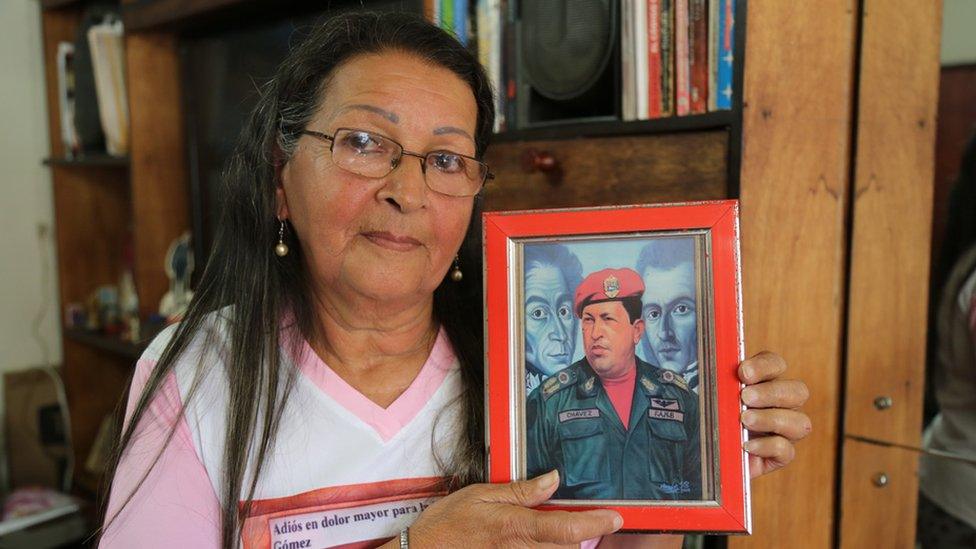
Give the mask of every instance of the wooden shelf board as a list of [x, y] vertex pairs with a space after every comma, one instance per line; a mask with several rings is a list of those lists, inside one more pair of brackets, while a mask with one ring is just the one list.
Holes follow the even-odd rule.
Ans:
[[41, 7], [45, 10], [61, 8], [71, 6], [77, 4], [81, 4], [83, 0], [40, 0]]
[[148, 345], [152, 338], [160, 330], [144, 330], [139, 342], [133, 342], [125, 341], [119, 338], [84, 329], [64, 327], [63, 332], [65, 338], [122, 357], [137, 360]]
[[51, 157], [43, 159], [42, 163], [47, 166], [66, 166], [89, 167], [115, 167], [128, 168], [129, 164], [129, 156], [119, 157], [112, 156], [105, 154], [91, 154], [74, 158], [67, 158]]
[[530, 140], [569, 139], [589, 137], [658, 134], [692, 131], [703, 131], [731, 127], [735, 121], [734, 111], [723, 110], [701, 114], [669, 117], [649, 120], [625, 121], [613, 120], [564, 124], [500, 132], [493, 136], [493, 142], [506, 142]]

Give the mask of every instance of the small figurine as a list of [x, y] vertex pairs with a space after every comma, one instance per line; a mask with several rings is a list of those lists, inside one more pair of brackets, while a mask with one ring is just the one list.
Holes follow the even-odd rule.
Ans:
[[193, 296], [193, 292], [189, 289], [191, 277], [194, 267], [190, 232], [185, 232], [170, 245], [166, 256], [165, 267], [166, 273], [170, 280], [170, 289], [163, 297], [159, 306], [159, 312], [170, 322], [179, 320], [185, 312]]

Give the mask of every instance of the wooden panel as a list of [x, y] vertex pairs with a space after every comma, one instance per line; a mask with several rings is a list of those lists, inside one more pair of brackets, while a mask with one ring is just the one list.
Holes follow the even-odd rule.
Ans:
[[[856, 549], [869, 548], [913, 548], [916, 521], [918, 456], [913, 452], [896, 448], [884, 447], [848, 439], [843, 444], [844, 509], [850, 510], [841, 513], [840, 526], [842, 534], [841, 547]], [[876, 486], [875, 479], [880, 473], [885, 475], [888, 484], [882, 487]]]
[[[724, 131], [631, 137], [503, 143], [490, 147], [486, 160], [497, 177], [485, 189], [485, 210], [497, 210], [649, 203], [727, 198], [727, 161], [728, 133]], [[560, 183], [539, 172], [528, 173], [522, 166], [523, 156], [531, 149], [550, 153], [563, 169]]]
[[52, 171], [54, 182], [54, 204], [58, 262], [58, 275], [62, 308], [72, 302], [84, 302], [98, 285], [109, 284], [117, 285], [122, 274], [123, 254], [127, 240], [130, 220], [129, 207], [129, 192], [124, 172], [113, 168], [75, 167], [53, 167]]
[[845, 250], [845, 214], [848, 191], [856, 11], [856, 0], [826, 0], [815, 2], [783, 2], [779, 0], [750, 0], [748, 6], [744, 92], [741, 186], [744, 317], [747, 355], [767, 349], [781, 353], [790, 365], [789, 376], [804, 379], [813, 393], [805, 409], [814, 423], [813, 433], [799, 445], [796, 459], [788, 468], [753, 482], [754, 535], [730, 540], [729, 547], [782, 547], [827, 548], [832, 544], [838, 437]]
[[[917, 446], [920, 438], [925, 355], [935, 124], [938, 87], [941, 2], [865, 0], [862, 23], [862, 47], [850, 274], [845, 432]], [[865, 498], [859, 479], [844, 477], [841, 498], [841, 547], [861, 547], [865, 536], [875, 536], [878, 525], [887, 525], [885, 536], [899, 536], [880, 546], [910, 547], [914, 544], [915, 500], [911, 496], [917, 488], [914, 476], [908, 476], [903, 491], [908, 496], [884, 506], [859, 504]], [[865, 452], [844, 453], [844, 470], [861, 471], [865, 466], [855, 460], [871, 458]], [[872, 404], [879, 395], [893, 398], [892, 408], [880, 410]], [[894, 528], [892, 515], [902, 515], [904, 525]]]
[[64, 358], [66, 366], [63, 373], [68, 402], [71, 412], [71, 425], [77, 470], [84, 470], [86, 460], [103, 419], [107, 415], [114, 413], [123, 402], [133, 370], [132, 363], [129, 359], [112, 355], [70, 340], [64, 340]]
[[[926, 322], [935, 124], [939, 63], [940, 2], [900, 0], [896, 3], [867, 0], [864, 19], [853, 221], [847, 368], [847, 391], [845, 429], [850, 433], [917, 446], [920, 436]], [[891, 396], [895, 406], [880, 412], [872, 403], [877, 396]]]
[[135, 278], [140, 302], [140, 313], [144, 316], [157, 311], [160, 299], [170, 286], [164, 270], [165, 255], [171, 242], [189, 227], [189, 204], [183, 116], [180, 101], [180, 74], [175, 36], [162, 34], [135, 34], [126, 36], [127, 81], [131, 121], [131, 143], [130, 166], [134, 227]]

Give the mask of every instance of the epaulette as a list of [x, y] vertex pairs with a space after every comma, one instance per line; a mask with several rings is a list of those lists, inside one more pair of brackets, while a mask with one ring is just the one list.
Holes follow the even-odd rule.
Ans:
[[543, 384], [542, 389], [543, 397], [547, 399], [560, 390], [575, 383], [577, 376], [576, 371], [569, 368], [565, 368], [549, 378]]
[[690, 391], [686, 381], [683, 376], [667, 369], [662, 369], [658, 374], [658, 378], [660, 382], [674, 385], [689, 393]]

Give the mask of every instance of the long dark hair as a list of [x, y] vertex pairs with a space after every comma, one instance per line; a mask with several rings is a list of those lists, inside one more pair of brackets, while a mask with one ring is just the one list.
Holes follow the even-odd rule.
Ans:
[[[476, 155], [483, 156], [492, 131], [494, 112], [490, 82], [477, 60], [454, 37], [416, 15], [401, 13], [347, 13], [330, 19], [312, 29], [308, 36], [293, 48], [272, 77], [260, 90], [260, 97], [243, 130], [223, 178], [223, 211], [212, 252], [188, 311], [165, 348], [133, 410], [109, 469], [113, 474], [148, 405], [192, 340], [207, 331], [207, 316], [228, 306], [226, 346], [222, 351], [229, 396], [221, 483], [222, 547], [237, 547], [242, 521], [250, 512], [250, 504], [269, 449], [273, 446], [281, 413], [295, 377], [295, 369], [281, 363], [279, 347], [300, 345], [301, 338], [311, 339], [316, 321], [304, 265], [298, 242], [289, 242], [290, 254], [280, 258], [273, 253], [280, 227], [276, 218], [275, 190], [280, 167], [290, 158], [299, 136], [327, 96], [328, 78], [339, 65], [357, 55], [387, 51], [403, 51], [451, 71], [469, 85], [477, 102]], [[478, 199], [460, 254], [465, 276], [459, 284], [446, 278], [434, 293], [434, 315], [449, 339], [460, 363], [464, 387], [462, 413], [464, 430], [452, 460], [441, 465], [452, 489], [481, 480], [484, 473], [482, 322]], [[293, 340], [283, 341], [279, 334], [282, 311], [292, 311], [296, 327]], [[197, 384], [192, 384], [185, 401], [191, 401]], [[245, 479], [248, 463], [256, 464], [250, 477]], [[243, 503], [238, 503], [245, 485]]]

